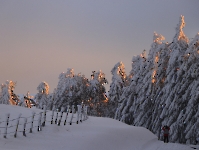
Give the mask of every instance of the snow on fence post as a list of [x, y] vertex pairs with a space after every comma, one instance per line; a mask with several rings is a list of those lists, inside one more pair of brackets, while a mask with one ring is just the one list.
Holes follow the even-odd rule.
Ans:
[[42, 112], [40, 112], [38, 120], [38, 130], [36, 131], [41, 131], [41, 124]]
[[70, 125], [72, 125], [72, 121], [75, 109], [74, 110], [74, 105], [72, 105], [72, 113], [70, 123]]
[[52, 116], [51, 123], [52, 125], [53, 123], [54, 112], [55, 110], [55, 106], [53, 106], [52, 112]]
[[32, 133], [33, 124], [34, 120], [35, 112], [33, 110], [32, 114], [32, 118], [30, 130], [30, 133]]
[[22, 114], [20, 113], [17, 120], [16, 124], [16, 128], [14, 136], [16, 139], [18, 129], [19, 123], [20, 118]]
[[62, 119], [63, 113], [65, 108], [63, 106], [61, 109], [61, 114], [58, 124], [59, 127]]
[[7, 129], [8, 127], [10, 114], [9, 113], [7, 114], [6, 115], [5, 128], [4, 134], [4, 138], [6, 138], [7, 134]]
[[66, 114], [65, 118], [64, 125], [66, 125], [66, 123], [68, 115], [69, 110], [69, 106], [68, 104]]
[[58, 109], [56, 110], [57, 112], [55, 122], [56, 125], [57, 123], [58, 113]]
[[44, 110], [43, 115], [44, 113], [43, 117], [43, 121], [42, 124], [43, 128], [45, 126], [46, 116], [46, 105], [44, 105]]
[[23, 136], [26, 136], [25, 130], [27, 121], [27, 118], [24, 118], [24, 123], [23, 128], [24, 126], [23, 132]]
[[77, 122], [76, 122], [78, 125], [80, 112], [81, 106], [82, 105], [77, 105], [78, 110], [77, 111]]
[[68, 116], [70, 106], [68, 104], [67, 109], [67, 114]]

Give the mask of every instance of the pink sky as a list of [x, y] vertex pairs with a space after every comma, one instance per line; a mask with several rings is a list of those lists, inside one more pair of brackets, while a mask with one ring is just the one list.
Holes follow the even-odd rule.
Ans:
[[81, 0], [77, 1], [71, 0], [66, 1], [60, 0], [55, 1], [53, 0], [33, 0], [28, 1], [20, 0], [16, 1], [10, 0], [0, 0], [0, 19], [1, 23], [0, 28], [0, 82], [3, 83], [7, 80], [17, 81], [17, 86], [15, 90], [16, 94], [26, 94], [27, 90], [32, 94], [37, 93], [36, 89], [40, 82], [45, 81], [49, 84], [51, 93], [58, 83], [58, 77], [61, 72], [65, 72], [69, 68], [74, 68], [75, 72], [85, 74], [88, 79], [93, 70], [102, 70], [105, 74], [110, 84], [111, 80], [111, 70], [117, 62], [121, 61], [125, 63], [127, 75], [131, 69], [131, 60], [134, 55], [138, 55], [145, 49], [148, 51], [152, 42], [153, 33], [154, 31], [166, 37], [165, 42], [171, 42], [175, 32], [175, 28], [179, 20], [180, 15], [184, 15], [186, 24], [184, 31], [189, 38], [193, 38], [199, 31], [199, 21], [198, 17], [199, 11], [199, 0], [194, 0], [190, 1], [184, 0], [169, 0], [165, 1], [153, 0], [148, 1], [140, 0], [123, 0], [102, 0], [98, 1], [88, 0]]

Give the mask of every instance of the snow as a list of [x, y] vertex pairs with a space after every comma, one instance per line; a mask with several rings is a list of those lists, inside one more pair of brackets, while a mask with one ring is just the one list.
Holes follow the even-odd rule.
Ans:
[[[28, 117], [28, 122], [32, 121], [31, 120], [32, 111], [36, 112], [35, 120], [39, 118], [38, 113], [44, 111], [36, 108], [31, 109], [15, 106], [0, 104], [0, 144], [0, 150], [59, 150], [63, 149], [72, 150], [131, 150], [188, 150], [199, 149], [199, 145], [185, 145], [174, 143], [164, 143], [158, 140], [157, 137], [148, 130], [142, 127], [131, 126], [110, 118], [94, 117], [89, 116], [89, 118], [81, 123], [76, 124], [76, 114], [74, 114], [73, 123], [72, 125], [68, 125], [71, 115], [70, 113], [68, 117], [66, 126], [63, 124], [66, 114], [63, 115], [61, 125], [59, 126], [54, 124], [52, 125], [50, 124], [52, 111], [47, 111], [47, 119], [45, 127], [42, 128], [42, 131], [37, 132], [37, 120], [34, 123], [33, 133], [29, 133], [29, 129], [30, 123], [26, 125], [26, 137], [20, 132], [17, 133], [17, 138], [14, 138], [14, 133], [9, 133], [15, 131], [15, 127], [9, 128], [7, 138], [3, 138], [4, 133], [4, 129], [5, 123], [6, 114], [10, 112], [10, 120], [18, 117], [21, 112], [22, 117]], [[9, 126], [13, 126], [16, 124], [16, 120], [9, 122]], [[22, 118], [20, 120], [20, 124], [23, 124], [24, 119]], [[22, 126], [23, 125], [19, 126], [19, 131], [22, 131]]]

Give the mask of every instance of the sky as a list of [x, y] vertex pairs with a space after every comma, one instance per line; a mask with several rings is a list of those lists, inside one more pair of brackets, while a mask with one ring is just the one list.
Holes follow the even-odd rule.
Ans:
[[156, 32], [163, 35], [166, 39], [165, 42], [171, 42], [175, 34], [175, 28], [179, 21], [180, 16], [184, 14], [186, 24], [184, 31], [186, 36], [191, 39], [199, 32], [199, 21], [198, 17], [199, 11], [198, 7], [199, 5], [199, 0], [149, 0], [100, 0], [96, 1], [92, 0], [41, 0], [0, 0], [0, 83], [5, 83], [6, 80], [11, 80], [17, 82], [15, 90], [15, 94], [25, 94], [29, 91], [31, 95], [37, 93], [37, 86], [43, 81], [48, 82], [51, 93], [58, 84], [58, 77], [61, 72], [66, 72], [68, 68], [73, 68], [76, 74], [81, 73], [90, 79], [91, 72], [101, 70], [105, 73], [109, 83], [106, 87], [108, 91], [112, 76], [110, 72], [114, 65], [120, 61], [124, 63], [127, 75], [128, 75], [131, 69], [131, 61], [133, 56], [141, 54], [144, 49], [148, 52], [153, 41], [153, 33]]
[[[128, 125], [116, 120], [109, 118], [98, 117], [94, 117], [88, 116], [88, 119], [77, 124], [76, 125], [77, 118], [77, 114], [74, 114], [74, 118], [72, 120], [72, 125], [69, 125], [69, 121], [71, 120], [71, 113], [69, 113], [65, 127], [63, 123], [65, 119], [66, 113], [64, 113], [60, 126], [54, 124], [50, 124], [51, 120], [51, 116], [52, 112], [48, 111], [46, 114], [46, 120], [45, 125], [42, 129], [42, 131], [37, 132], [37, 127], [38, 123], [39, 113], [44, 111], [35, 108], [31, 108], [31, 109], [18, 106], [15, 106], [0, 104], [0, 119], [2, 123], [0, 125], [0, 149], [3, 150], [60, 150], [64, 149], [75, 150], [128, 150], [188, 150], [199, 149], [199, 145], [188, 145], [176, 143], [164, 143], [160, 140], [158, 140], [157, 136], [148, 130], [142, 127], [137, 127]], [[10, 119], [6, 137], [8, 138], [3, 138], [4, 134], [5, 126], [5, 117], [7, 113], [10, 113]], [[20, 119], [16, 138], [14, 138], [14, 134], [16, 130], [16, 119], [20, 113], [22, 114]], [[36, 112], [33, 123], [32, 133], [29, 133], [31, 122], [32, 111]], [[27, 118], [26, 131], [26, 137], [23, 136], [22, 132], [23, 130], [24, 118]], [[55, 121], [55, 113], [53, 118]]]

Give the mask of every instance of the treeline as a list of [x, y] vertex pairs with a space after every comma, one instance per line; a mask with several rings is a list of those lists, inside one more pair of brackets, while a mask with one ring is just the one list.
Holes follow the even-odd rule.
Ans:
[[[130, 125], [142, 126], [148, 129], [160, 137], [162, 126], [166, 125], [170, 126], [170, 141], [175, 142], [193, 144], [197, 144], [199, 140], [199, 66], [199, 32], [189, 43], [189, 39], [184, 35], [183, 29], [185, 25], [184, 16], [181, 16], [179, 23], [176, 28], [176, 33], [171, 43], [167, 43], [161, 42], [165, 39], [161, 34], [154, 33], [153, 41], [147, 57], [145, 50], [141, 55], [132, 57], [132, 69], [129, 76], [130, 82], [127, 83], [120, 80], [113, 80], [109, 95], [110, 96], [109, 100], [115, 105], [114, 101], [117, 100], [117, 108], [112, 107], [117, 111], [114, 115], [115, 119], [122, 121]], [[120, 76], [122, 80], [124, 76]], [[126, 84], [119, 85], [124, 82]]]
[[16, 83], [12, 81], [6, 81], [6, 83], [1, 85], [0, 103], [7, 104], [23, 106], [29, 108], [33, 105], [42, 110], [44, 105], [46, 106], [47, 110], [52, 110], [53, 107], [59, 110], [63, 107], [67, 108], [68, 105], [72, 107], [72, 105], [78, 105], [80, 104], [89, 106], [89, 115], [100, 116], [105, 116], [106, 111], [105, 109], [107, 105], [108, 100], [105, 89], [104, 85], [108, 83], [105, 77], [105, 75], [102, 71], [92, 72], [91, 79], [89, 80], [83, 75], [74, 73], [74, 70], [69, 68], [65, 74], [64, 72], [59, 75], [59, 81], [57, 86], [54, 90], [53, 93], [49, 93], [49, 86], [47, 82], [41, 82], [37, 88], [38, 92], [32, 99], [29, 93], [21, 99], [14, 93], [14, 88], [15, 90]]

